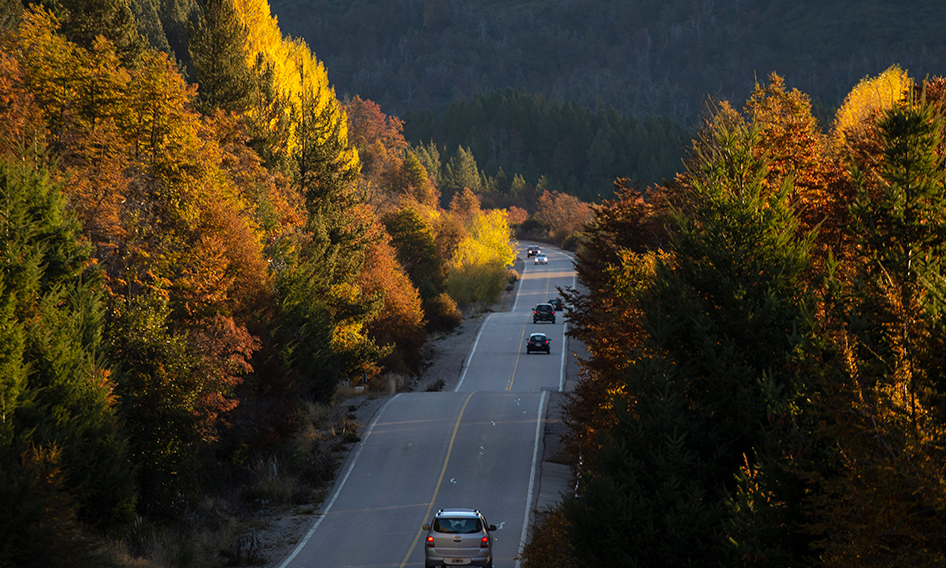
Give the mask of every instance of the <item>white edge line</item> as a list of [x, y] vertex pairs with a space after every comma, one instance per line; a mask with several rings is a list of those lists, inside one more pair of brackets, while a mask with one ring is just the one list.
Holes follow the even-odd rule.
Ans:
[[515, 300], [512, 308], [512, 312], [515, 312], [517, 308], [521, 290], [522, 286], [522, 281], [527, 271], [527, 263], [523, 260], [523, 271], [519, 278], [518, 287], [516, 294]]
[[393, 400], [399, 397], [401, 392], [390, 399], [384, 404], [370, 424], [355, 453], [344, 476], [337, 485], [330, 500], [324, 510], [304, 537], [290, 555], [282, 563], [278, 565], [278, 568], [286, 568], [290, 562], [294, 559], [314, 534], [316, 530], [327, 515], [337, 498], [351, 473], [370, 434], [386, 408]]
[[[564, 390], [566, 365], [565, 360], [567, 340], [566, 335], [568, 327], [567, 322], [564, 322], [562, 334], [562, 341], [560, 371], [559, 387], [558, 389], [560, 393]], [[574, 289], [576, 281], [576, 276], [573, 276], [571, 288]]]
[[560, 373], [558, 391], [562, 392], [564, 388], [566, 363], [565, 359], [566, 351], [566, 343], [567, 323], [563, 324], [562, 337], [562, 342], [560, 368]]
[[453, 392], [458, 392], [464, 381], [468, 370], [482, 333], [485, 328], [489, 318], [493, 314], [490, 314], [483, 320], [471, 349], [468, 357], [465, 362], [462, 374], [458, 383]]
[[535, 484], [539, 445], [541, 438], [543, 419], [543, 413], [546, 399], [548, 395], [547, 391], [543, 391], [541, 396], [537, 419], [534, 449], [530, 474], [530, 478], [523, 524], [523, 528], [520, 537], [520, 541], [519, 550], [516, 559], [516, 568], [520, 568], [520, 558], [526, 542], [527, 533], [530, 523], [533, 493]]

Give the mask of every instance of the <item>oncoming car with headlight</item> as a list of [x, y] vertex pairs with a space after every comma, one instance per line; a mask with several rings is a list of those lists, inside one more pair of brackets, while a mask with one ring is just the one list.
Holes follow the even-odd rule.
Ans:
[[477, 566], [487, 568], [493, 568], [493, 556], [492, 552], [493, 540], [492, 532], [497, 527], [488, 524], [485, 518], [478, 510], [455, 508], [439, 510], [430, 524], [423, 525], [423, 530], [427, 530], [425, 553], [425, 567], [430, 568], [445, 566]]

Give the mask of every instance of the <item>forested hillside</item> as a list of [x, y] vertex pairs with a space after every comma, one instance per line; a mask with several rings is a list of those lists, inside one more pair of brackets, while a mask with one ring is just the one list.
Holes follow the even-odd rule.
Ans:
[[[120, 0], [54, 0], [44, 6], [5, 4], [0, 35], [0, 501], [0, 566], [185, 566], [256, 565], [262, 561], [243, 520], [262, 504], [313, 503], [334, 472], [337, 454], [356, 437], [351, 420], [334, 409], [336, 391], [351, 382], [384, 391], [420, 372], [427, 333], [452, 329], [461, 319], [457, 304], [493, 301], [506, 285], [515, 251], [505, 210], [484, 210], [469, 189], [441, 208], [437, 186], [407, 147], [399, 121], [366, 100], [339, 101], [322, 64], [302, 41], [283, 35], [264, 0], [222, 0], [164, 5]], [[185, 74], [165, 48], [183, 40], [189, 68]], [[147, 4], [151, 20], [135, 20]]]
[[[461, 147], [474, 156], [486, 179], [477, 185], [501, 194], [516, 194], [519, 185], [527, 182], [549, 190], [564, 192], [589, 202], [613, 196], [613, 181], [618, 177], [632, 178], [650, 184], [673, 178], [682, 165], [681, 151], [689, 136], [677, 121], [664, 117], [645, 117], [639, 120], [616, 112], [613, 108], [594, 111], [573, 102], [562, 103], [534, 94], [507, 89], [473, 96], [470, 101], [456, 101], [440, 114], [429, 110], [422, 113], [409, 112], [404, 116], [406, 137], [421, 143], [435, 141], [453, 156]], [[463, 186], [463, 182], [440, 174], [438, 179], [444, 191]], [[529, 208], [533, 208], [534, 200], [526, 200]]]
[[566, 407], [567, 438], [578, 473], [578, 492], [543, 514], [524, 555], [524, 566], [562, 568], [704, 566], [875, 568], [899, 566], [940, 567], [946, 562], [946, 420], [944, 368], [946, 209], [944, 154], [946, 80], [935, 78], [916, 85], [896, 66], [858, 84], [847, 97], [829, 134], [816, 127], [808, 97], [773, 75], [739, 108], [716, 106], [692, 144], [686, 170], [672, 182], [643, 191], [630, 186], [598, 208], [577, 256], [578, 277], [588, 293], [567, 292], [572, 333], [588, 346], [590, 357]]
[[[630, 116], [668, 115], [689, 127], [697, 123], [706, 96], [740, 101], [748, 97], [756, 80], [775, 72], [825, 106], [837, 107], [853, 84], [896, 63], [918, 77], [938, 74], [946, 63], [946, 39], [939, 28], [946, 19], [946, 4], [933, 0], [897, 3], [880, 0], [756, 0], [568, 0], [560, 2], [529, 0], [272, 0], [272, 8], [287, 33], [306, 39], [326, 65], [339, 92], [355, 94], [378, 102], [386, 112], [401, 115], [406, 109], [443, 109], [450, 103], [490, 90], [511, 87], [562, 101], [574, 101], [593, 109], [603, 104]], [[830, 116], [814, 105], [817, 118]]]

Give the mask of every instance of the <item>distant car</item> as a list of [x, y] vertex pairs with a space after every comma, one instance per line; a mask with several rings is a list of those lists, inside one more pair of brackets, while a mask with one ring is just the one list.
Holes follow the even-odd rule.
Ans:
[[534, 333], [531, 334], [526, 346], [527, 350], [527, 354], [531, 354], [532, 351], [544, 351], [548, 354], [550, 354], [550, 340], [544, 333]]
[[557, 298], [555, 298], [548, 300], [548, 302], [553, 308], [555, 312], [560, 311], [563, 309], [563, 303], [561, 299]]
[[546, 254], [544, 253], [539, 253], [535, 255], [534, 260], [534, 264], [546, 264], [548, 263], [548, 259]]
[[541, 303], [536, 305], [533, 311], [533, 323], [537, 323], [540, 321], [549, 321], [554, 324], [556, 320], [554, 309], [551, 304], [545, 303]]
[[540, 247], [539, 247], [535, 245], [531, 245], [528, 249], [527, 254], [528, 257], [533, 257], [540, 253], [541, 251]]
[[493, 568], [493, 537], [491, 533], [497, 530], [494, 525], [489, 525], [484, 517], [478, 510], [454, 508], [438, 510], [431, 524], [425, 524], [422, 528], [427, 531], [425, 551], [425, 566], [428, 568], [459, 565]]

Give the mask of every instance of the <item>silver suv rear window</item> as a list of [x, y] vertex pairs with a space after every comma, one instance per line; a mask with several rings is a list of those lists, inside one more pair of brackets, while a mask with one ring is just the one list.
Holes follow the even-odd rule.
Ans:
[[482, 524], [480, 520], [475, 518], [435, 518], [433, 529], [437, 532], [451, 534], [466, 534], [479, 532], [483, 530]]

